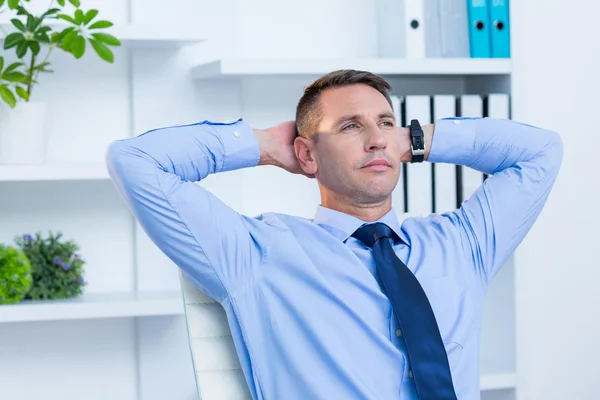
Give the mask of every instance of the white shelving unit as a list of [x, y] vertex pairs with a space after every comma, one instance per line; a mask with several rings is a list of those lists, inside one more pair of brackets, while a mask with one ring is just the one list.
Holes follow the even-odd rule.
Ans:
[[[168, 26], [144, 24], [117, 24], [109, 28], [97, 31], [109, 33], [115, 36], [122, 42], [123, 46], [131, 48], [175, 48], [200, 43], [205, 41], [207, 37], [198, 26], [191, 26], [187, 25], [183, 26], [177, 25]], [[16, 30], [10, 22], [0, 23], [0, 41], [3, 41], [6, 36]], [[57, 29], [69, 26], [69, 25], [57, 23], [51, 25]]]
[[104, 180], [109, 179], [105, 164], [99, 163], [81, 163], [59, 164], [48, 164], [15, 166], [11, 165], [0, 165], [0, 182], [40, 181], [64, 181], [87, 180]]
[[197, 79], [204, 79], [269, 76], [320, 75], [333, 70], [350, 68], [370, 71], [380, 75], [417, 76], [454, 76], [509, 75], [511, 70], [511, 61], [506, 59], [382, 59], [370, 58], [372, 59], [225, 59], [211, 62], [193, 67], [192, 76]]
[[5, 305], [0, 307], [0, 323], [25, 322], [53, 321], [87, 319], [136, 317], [183, 315], [183, 304], [180, 292], [157, 292], [155, 293], [126, 293], [104, 294], [89, 294], [73, 299], [50, 301], [26, 301], [13, 305]]

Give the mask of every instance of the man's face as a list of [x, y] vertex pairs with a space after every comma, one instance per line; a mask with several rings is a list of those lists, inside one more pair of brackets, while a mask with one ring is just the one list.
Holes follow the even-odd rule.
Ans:
[[[320, 95], [320, 106], [323, 117], [317, 131], [318, 137], [314, 147], [314, 157], [317, 165], [315, 175], [319, 183], [335, 193], [358, 202], [367, 204], [386, 200], [398, 183], [401, 165], [401, 156], [410, 151], [410, 143], [407, 135], [400, 135], [391, 107], [383, 95], [368, 85], [359, 84], [327, 90]], [[375, 159], [382, 159], [388, 162], [390, 166], [364, 167]]]

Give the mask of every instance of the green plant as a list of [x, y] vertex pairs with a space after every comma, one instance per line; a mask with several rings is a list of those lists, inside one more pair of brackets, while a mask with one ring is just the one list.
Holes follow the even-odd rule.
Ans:
[[23, 252], [16, 248], [11, 246], [7, 246], [0, 244], [0, 304], [18, 303], [30, 289], [32, 281], [31, 268], [29, 261]]
[[[55, 48], [71, 54], [77, 59], [83, 57], [88, 42], [102, 60], [112, 63], [115, 57], [109, 46], [121, 46], [120, 40], [111, 35], [100, 30], [113, 26], [112, 22], [105, 20], [95, 20], [99, 10], [93, 9], [84, 12], [79, 0], [56, 0], [57, 5], [51, 0], [47, 10], [40, 15], [34, 15], [28, 11], [27, 6], [31, 0], [0, 0], [0, 13], [7, 4], [9, 10], [16, 12], [16, 17], [10, 20], [16, 31], [7, 35], [4, 41], [4, 50], [15, 49], [16, 56], [19, 60], [4, 67], [4, 58], [0, 55], [0, 98], [13, 109], [16, 105], [19, 97], [27, 103], [31, 96], [33, 86], [38, 83], [38, 74], [43, 73], [52, 73], [51, 64], [49, 57]], [[75, 7], [71, 14], [67, 13], [70, 6]], [[41, 56], [43, 49], [46, 56]]]
[[31, 288], [25, 298], [35, 300], [64, 299], [80, 295], [86, 283], [82, 277], [84, 261], [77, 253], [80, 247], [73, 241], [61, 241], [62, 233], [53, 234], [50, 232], [48, 238], [43, 238], [39, 232], [34, 237], [28, 234], [15, 238], [15, 242], [28, 258], [31, 265], [31, 273], [33, 281]]

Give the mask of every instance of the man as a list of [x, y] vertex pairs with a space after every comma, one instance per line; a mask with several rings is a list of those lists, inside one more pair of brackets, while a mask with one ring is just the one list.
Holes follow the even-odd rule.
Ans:
[[[420, 127], [417, 120], [407, 129], [395, 122], [389, 95], [390, 86], [380, 77], [364, 71], [344, 70], [329, 73], [308, 86], [298, 105], [295, 122], [287, 122], [265, 130], [254, 129], [240, 119], [232, 122], [205, 122], [153, 130], [136, 137], [113, 142], [107, 153], [107, 163], [113, 182], [151, 239], [183, 270], [192, 282], [224, 307], [250, 391], [255, 399], [304, 400], [479, 399], [478, 341], [484, 293], [493, 277], [520, 243], [540, 213], [558, 173], [562, 158], [562, 142], [557, 133], [506, 120], [451, 118]], [[266, 164], [276, 165], [290, 172], [316, 178], [322, 196], [314, 220], [268, 212], [253, 218], [238, 214], [196, 183], [213, 173]], [[417, 218], [407, 218], [401, 226], [391, 205], [391, 193], [399, 179], [401, 163], [423, 161], [462, 164], [492, 175], [459, 209]]]

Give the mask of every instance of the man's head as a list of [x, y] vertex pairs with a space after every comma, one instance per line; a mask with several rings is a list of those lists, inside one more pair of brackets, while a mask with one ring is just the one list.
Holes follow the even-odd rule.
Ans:
[[[294, 144], [296, 155], [304, 171], [315, 176], [319, 183], [322, 199], [328, 202], [351, 202], [355, 206], [366, 206], [387, 201], [399, 178], [401, 164], [400, 157], [411, 149], [408, 138], [399, 134], [398, 125], [401, 121], [395, 121], [389, 93], [392, 87], [382, 78], [366, 71], [341, 70], [332, 72], [318, 79], [308, 86], [298, 104], [296, 112], [296, 122], [298, 134]], [[364, 167], [374, 160], [383, 160], [390, 164], [386, 167], [368, 168]]]

